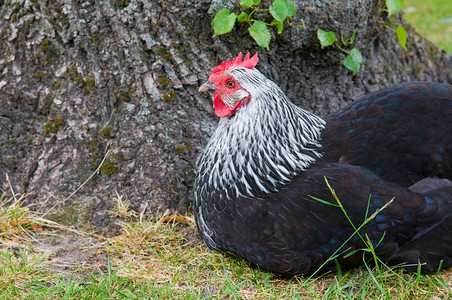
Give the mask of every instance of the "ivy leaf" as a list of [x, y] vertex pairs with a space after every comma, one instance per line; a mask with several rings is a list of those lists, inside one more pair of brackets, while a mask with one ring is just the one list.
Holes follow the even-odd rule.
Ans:
[[269, 8], [271, 14], [274, 18], [276, 20], [280, 22], [284, 22], [288, 15], [288, 10], [284, 0], [275, 0]]
[[248, 14], [242, 11], [237, 17], [237, 20], [241, 23], [242, 23], [248, 18]]
[[333, 44], [336, 40], [336, 38], [334, 32], [330, 31], [327, 32], [322, 29], [319, 28], [317, 31], [317, 37], [322, 47], [323, 48]]
[[296, 12], [296, 8], [294, 4], [291, 0], [283, 0], [283, 1], [285, 4], [287, 8], [287, 14], [289, 17], [293, 17], [294, 16]]
[[278, 35], [279, 33], [280, 35], [283, 30], [283, 23], [276, 20], [273, 20], [270, 24], [271, 26], [275, 26], [277, 29]]
[[353, 48], [350, 53], [345, 59], [344, 62], [344, 66], [349, 69], [353, 71], [353, 72], [355, 75], [358, 71], [362, 62], [362, 55], [360, 51], [356, 48]]
[[341, 35], [341, 39], [344, 46], [347, 46], [353, 43], [356, 37], [357, 32], [358, 28], [355, 28], [354, 32], [352, 33], [351, 37], [350, 37], [344, 41], [342, 36], [342, 32]]
[[397, 37], [399, 42], [404, 49], [406, 52], [407, 50], [406, 44], [407, 40], [406, 32], [404, 28], [405, 27], [403, 27], [399, 25], [396, 29]]
[[352, 44], [354, 41], [355, 40], [358, 29], [359, 28], [355, 28], [355, 29], [352, 35], [349, 39], [349, 43]]
[[386, 0], [386, 5], [388, 9], [388, 16], [389, 18], [394, 14], [402, 10], [404, 5], [404, 1], [406, 0]]
[[223, 34], [227, 33], [232, 30], [234, 26], [236, 18], [236, 14], [234, 13], [230, 13], [229, 9], [223, 8], [222, 9], [218, 11], [214, 18], [212, 25], [213, 29], [214, 29], [214, 33], [213, 37]]
[[302, 27], [305, 27], [305, 22], [303, 18], [300, 18], [301, 24], [302, 22]]
[[248, 28], [249, 33], [259, 46], [263, 47], [269, 50], [269, 44], [271, 39], [271, 35], [269, 31], [265, 22], [257, 20], [253, 22], [253, 25]]
[[253, 0], [242, 0], [240, 3], [241, 6], [248, 9], [249, 8], [254, 5], [255, 5]]

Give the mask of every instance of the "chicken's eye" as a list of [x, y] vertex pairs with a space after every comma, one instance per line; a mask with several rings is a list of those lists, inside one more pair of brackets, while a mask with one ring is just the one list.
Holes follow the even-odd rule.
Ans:
[[231, 88], [235, 86], [235, 82], [231, 80], [229, 80], [226, 82], [226, 86]]

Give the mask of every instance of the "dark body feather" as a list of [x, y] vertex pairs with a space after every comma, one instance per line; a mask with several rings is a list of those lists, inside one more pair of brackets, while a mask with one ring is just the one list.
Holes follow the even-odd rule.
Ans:
[[374, 172], [394, 183], [405, 186], [409, 186], [426, 177], [433, 177], [452, 178], [452, 86], [447, 84], [418, 82], [412, 82], [386, 88], [370, 94], [356, 101], [350, 105], [325, 117], [327, 124], [322, 134], [323, 156], [321, 160], [329, 162], [338, 162], [367, 167]]
[[[358, 227], [365, 221], [369, 195], [371, 195], [368, 217], [395, 196], [394, 202], [378, 214], [376, 218], [365, 226], [359, 233], [369, 236], [374, 246], [384, 237], [377, 249], [377, 253], [382, 260], [387, 262], [413, 264], [416, 270], [418, 261], [428, 263], [422, 270], [433, 271], [439, 266], [440, 259], [445, 259], [444, 266], [450, 266], [452, 255], [452, 208], [450, 204], [452, 196], [452, 187], [446, 187], [430, 196], [420, 195], [387, 182], [364, 168], [348, 165], [320, 163], [294, 180], [278, 193], [259, 198], [240, 197], [231, 202], [226, 196], [227, 190], [211, 193], [212, 205], [206, 205], [205, 221], [210, 223], [214, 238], [219, 249], [232, 252], [262, 267], [285, 275], [308, 274], [317, 270], [353, 233], [353, 229], [340, 208], [326, 205], [312, 199], [309, 195], [332, 203], [336, 203], [325, 183], [325, 176], [341, 201], [353, 223]], [[346, 259], [340, 256], [339, 261], [344, 268], [362, 265], [362, 252]], [[341, 250], [359, 249], [365, 247], [357, 234], [347, 243]], [[446, 228], [439, 228], [436, 236], [434, 228], [429, 228], [447, 222]], [[334, 261], [324, 266], [324, 271], [335, 267]], [[401, 251], [402, 247], [409, 250], [409, 256], [404, 255]], [[420, 246], [415, 249], [409, 243]]]
[[[391, 264], [405, 264], [407, 269], [416, 270], [420, 261], [424, 272], [433, 272], [439, 267], [452, 267], [452, 185], [419, 184], [414, 193], [408, 187], [426, 177], [452, 178], [452, 87], [448, 85], [423, 83], [419, 82], [395, 86], [375, 92], [324, 118], [326, 125], [322, 131], [320, 140], [322, 156], [306, 170], [301, 171], [276, 192], [266, 193], [257, 191], [251, 196], [245, 192], [240, 181], [219, 184], [212, 180], [210, 170], [206, 170], [203, 161], [207, 157], [201, 156], [197, 179], [195, 183], [195, 201], [194, 210], [200, 232], [210, 248], [230, 252], [266, 269], [286, 275], [307, 274], [314, 272], [336, 251], [363, 249], [365, 245], [356, 234], [343, 246], [354, 230], [340, 208], [317, 202], [311, 196], [336, 204], [325, 182], [325, 177], [337, 195], [355, 226], [360, 226], [366, 218], [393, 198], [395, 200], [359, 231], [362, 236], [367, 235], [377, 250], [377, 254], [382, 260]], [[350, 256], [338, 255], [338, 260], [345, 269], [363, 264], [363, 251]], [[328, 262], [321, 271], [336, 269], [334, 262]], [[254, 159], [263, 159], [257, 155]]]

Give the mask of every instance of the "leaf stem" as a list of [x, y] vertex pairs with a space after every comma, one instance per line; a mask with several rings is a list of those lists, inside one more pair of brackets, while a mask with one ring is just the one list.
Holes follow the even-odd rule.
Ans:
[[254, 8], [252, 12], [248, 15], [247, 21], [248, 25], [249, 23], [250, 25], [251, 17], [256, 11], [256, 8]]
[[347, 50], [343, 48], [337, 43], [336, 44], [337, 48], [343, 52], [349, 54], [350, 54], [350, 51]]

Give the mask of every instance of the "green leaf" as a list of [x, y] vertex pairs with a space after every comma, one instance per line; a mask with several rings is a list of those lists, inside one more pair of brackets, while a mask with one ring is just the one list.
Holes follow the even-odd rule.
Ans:
[[254, 1], [252, 0], [242, 0], [240, 3], [241, 6], [245, 8], [249, 8], [254, 5]]
[[232, 13], [227, 9], [226, 8], [222, 8], [215, 16], [213, 21], [212, 26], [214, 30], [214, 34], [213, 37], [223, 34], [227, 33], [232, 30], [234, 26], [236, 18], [236, 14]]
[[319, 202], [323, 204], [332, 206], [339, 207], [339, 205], [334, 203], [329, 202], [313, 196], [312, 195], [308, 195], [308, 197], [312, 198], [314, 200]]
[[347, 258], [361, 251], [365, 252], [369, 252], [371, 251], [367, 248], [362, 248], [360, 249], [356, 249], [349, 252], [343, 256], [343, 258]]
[[317, 31], [317, 37], [322, 47], [323, 48], [333, 44], [336, 40], [336, 38], [334, 32], [330, 31], [327, 32], [322, 29], [319, 28]]
[[354, 32], [352, 33], [351, 37], [347, 38], [349, 39], [343, 40], [343, 36], [341, 31], [341, 40], [344, 46], [347, 46], [353, 43], [356, 37], [357, 32], [358, 28], [355, 28]]
[[404, 27], [403, 27], [399, 25], [396, 29], [397, 37], [400, 44], [401, 44], [405, 51], [407, 51], [406, 43], [407, 41], [406, 31], [405, 31]]
[[345, 59], [344, 62], [344, 66], [349, 69], [353, 71], [353, 72], [355, 75], [358, 71], [362, 62], [362, 55], [360, 51], [356, 48], [353, 48], [350, 53]]
[[389, 18], [394, 14], [402, 10], [404, 5], [404, 1], [406, 0], [386, 0], [386, 4], [388, 11], [388, 16]]
[[284, 22], [288, 15], [288, 10], [284, 0], [275, 0], [269, 8], [271, 14], [274, 18], [276, 20], [280, 22]]
[[263, 47], [269, 50], [269, 44], [271, 39], [271, 35], [269, 31], [265, 22], [256, 20], [258, 21], [254, 21], [253, 25], [248, 28], [248, 30], [250, 34], [259, 46]]
[[278, 34], [281, 34], [282, 30], [283, 32], [283, 27], [284, 27], [282, 22], [276, 21], [278, 20], [273, 20], [270, 24], [271, 26], [275, 26], [277, 29]]
[[287, 13], [289, 17], [293, 17], [294, 16], [296, 12], [296, 8], [294, 4], [291, 0], [283, 0], [287, 8]]
[[355, 28], [355, 29], [352, 35], [349, 39], [349, 43], [352, 44], [354, 41], [355, 40], [358, 29], [359, 28]]
[[242, 23], [248, 18], [248, 14], [242, 11], [237, 17], [237, 20], [241, 23]]
[[254, 0], [253, 3], [255, 6], [259, 5], [261, 1], [262, 0]]
[[305, 27], [305, 22], [303, 18], [300, 18], [300, 20], [302, 24], [302, 25], [300, 26]]

